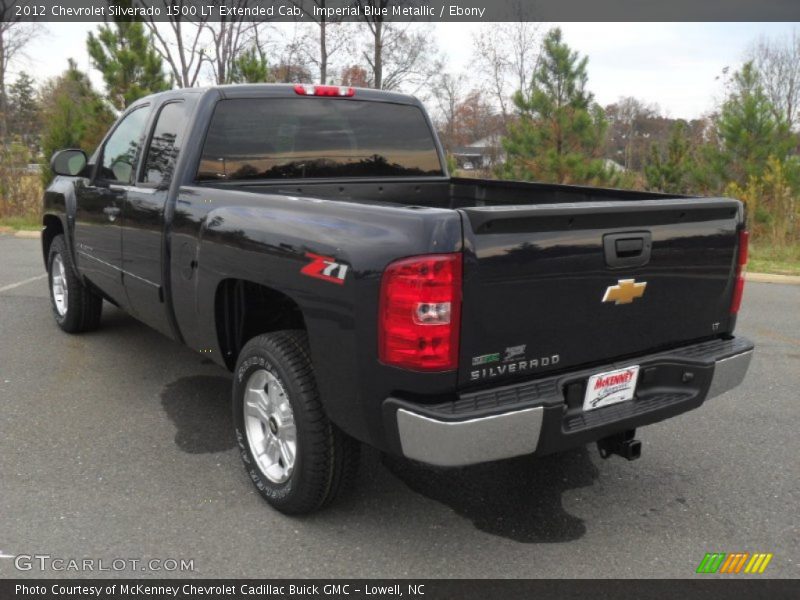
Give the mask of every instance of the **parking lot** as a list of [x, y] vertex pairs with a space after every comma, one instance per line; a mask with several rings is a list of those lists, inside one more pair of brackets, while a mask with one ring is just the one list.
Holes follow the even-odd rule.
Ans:
[[101, 330], [80, 336], [65, 335], [53, 323], [38, 241], [0, 235], [0, 556], [0, 577], [63, 575], [49, 570], [16, 571], [12, 556], [42, 554], [66, 558], [193, 559], [191, 573], [119, 571], [105, 576], [287, 577], [691, 577], [706, 552], [769, 552], [775, 555], [763, 576], [800, 578], [800, 286], [748, 282], [737, 334], [753, 339], [758, 347], [744, 385], [694, 411], [638, 431], [644, 452], [640, 461], [602, 460], [593, 446], [554, 457], [515, 460], [455, 470], [432, 469], [365, 449], [357, 488], [327, 511], [297, 520], [274, 512], [253, 489], [235, 449], [229, 407], [230, 375], [203, 357], [168, 340], [106, 303]]

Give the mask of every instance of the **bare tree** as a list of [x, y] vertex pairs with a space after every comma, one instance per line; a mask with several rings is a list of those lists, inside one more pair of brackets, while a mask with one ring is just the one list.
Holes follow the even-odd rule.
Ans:
[[510, 90], [508, 81], [509, 63], [505, 47], [497, 44], [488, 28], [483, 28], [473, 36], [473, 42], [474, 54], [473, 63], [496, 101], [504, 119], [509, 114]]
[[[246, 47], [251, 45], [255, 36], [257, 26], [255, 22], [240, 16], [232, 16], [228, 17], [221, 17], [219, 21], [206, 21], [205, 26], [210, 36], [213, 53], [208, 59], [212, 67], [216, 83], [221, 84], [231, 83], [231, 75], [236, 60]], [[228, 2], [228, 6], [235, 9], [234, 15], [249, 4], [249, 0], [235, 0]]]
[[0, 5], [0, 142], [5, 144], [7, 131], [7, 98], [6, 81], [10, 64], [22, 55], [26, 46], [41, 32], [41, 25], [34, 23], [21, 23], [15, 13], [14, 3], [7, 0], [1, 0]]
[[538, 67], [541, 43], [540, 26], [536, 23], [522, 21], [506, 25], [504, 33], [507, 40], [511, 59], [510, 64], [513, 80], [517, 89], [526, 90], [530, 87], [530, 83], [534, 73]]
[[402, 90], [425, 97], [424, 87], [442, 70], [442, 60], [439, 55], [430, 26], [411, 23], [393, 23], [384, 29], [383, 52], [382, 89], [391, 90]]
[[[383, 53], [385, 42], [385, 32], [388, 25], [381, 14], [383, 10], [387, 9], [393, 0], [355, 0], [355, 5], [360, 8], [364, 21], [367, 25], [372, 38], [372, 53], [365, 52], [364, 57], [369, 65], [372, 72], [371, 82], [373, 87], [379, 89], [383, 89]], [[365, 7], [376, 9], [380, 9], [381, 12], [373, 12], [369, 17], [365, 13]]]
[[800, 38], [795, 30], [791, 35], [781, 39], [773, 40], [763, 37], [758, 41], [750, 52], [750, 58], [754, 63], [758, 72], [765, 91], [775, 111], [776, 117], [784, 119], [792, 126], [800, 125]]
[[173, 7], [173, 14], [178, 15], [170, 18], [163, 25], [155, 21], [153, 17], [148, 17], [145, 23], [153, 37], [155, 49], [169, 66], [175, 83], [179, 87], [192, 87], [197, 84], [201, 69], [204, 63], [210, 60], [203, 45], [203, 35], [208, 16], [199, 16], [190, 20], [184, 18], [181, 11], [191, 4], [190, 0], [164, 0], [164, 5]]
[[670, 133], [672, 122], [661, 117], [659, 107], [654, 104], [648, 104], [643, 101], [633, 97], [621, 97], [617, 102], [606, 107], [604, 112], [610, 124], [607, 136], [607, 148], [612, 154], [611, 158], [629, 170], [637, 170], [643, 167], [644, 162], [651, 145], [655, 143], [664, 141]]
[[278, 30], [281, 34], [271, 45], [270, 53], [274, 58], [268, 77], [269, 82], [286, 83], [310, 83], [315, 79], [310, 72], [304, 49], [305, 40], [302, 34], [302, 30], [296, 24], [289, 30], [284, 29]]
[[532, 77], [538, 66], [541, 46], [541, 32], [538, 23], [520, 21], [511, 23], [494, 23], [479, 30], [473, 37], [474, 53], [474, 65], [487, 85], [505, 121], [509, 118], [511, 111], [511, 97], [514, 92], [520, 90], [524, 92], [529, 89]]
[[318, 67], [319, 73], [319, 83], [323, 84], [327, 83], [329, 74], [329, 65], [332, 57], [343, 45], [346, 39], [341, 35], [337, 35], [341, 29], [339, 20], [328, 18], [325, 11], [329, 0], [291, 0], [292, 4], [300, 8], [317, 29], [315, 44], [316, 52], [306, 51], [307, 59], [312, 64]]
[[[361, 8], [363, 21], [367, 24], [369, 39], [367, 47], [362, 53], [362, 58], [371, 70], [370, 85], [378, 89], [395, 90], [402, 87], [413, 93], [417, 92], [441, 70], [441, 63], [431, 32], [413, 23], [389, 22], [377, 11], [390, 10], [393, 5], [412, 4], [414, 0], [355, 0], [355, 4]], [[366, 16], [364, 10], [367, 6], [373, 8], [372, 15]]]
[[439, 109], [441, 130], [444, 145], [449, 151], [455, 144], [455, 136], [457, 116], [457, 112], [462, 98], [464, 79], [462, 74], [443, 73], [438, 80], [435, 86], [435, 95], [437, 107]]

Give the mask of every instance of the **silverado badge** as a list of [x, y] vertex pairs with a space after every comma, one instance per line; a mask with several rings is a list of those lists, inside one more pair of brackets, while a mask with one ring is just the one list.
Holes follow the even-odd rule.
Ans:
[[603, 297], [602, 302], [614, 302], [616, 305], [632, 303], [634, 299], [642, 297], [648, 282], [636, 282], [635, 279], [624, 279], [618, 281], [618, 285], [612, 285], [607, 288]]

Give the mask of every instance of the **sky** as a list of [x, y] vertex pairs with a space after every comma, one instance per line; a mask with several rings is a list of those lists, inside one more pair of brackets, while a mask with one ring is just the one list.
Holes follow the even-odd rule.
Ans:
[[[800, 34], [800, 23], [564, 23], [558, 24], [542, 23], [543, 30], [556, 25], [562, 28], [565, 41], [578, 52], [589, 57], [589, 88], [603, 107], [623, 96], [634, 96], [650, 104], [656, 104], [667, 117], [692, 119], [712, 111], [722, 97], [722, 85], [719, 77], [725, 67], [738, 67], [750, 47], [761, 37], [786, 38], [796, 29]], [[28, 48], [26, 58], [12, 68], [12, 73], [23, 68], [40, 80], [57, 75], [66, 68], [68, 57], [74, 58], [82, 69], [91, 70], [85, 47], [86, 33], [97, 27], [98, 23], [46, 23], [47, 32]], [[447, 60], [447, 70], [473, 75], [470, 39], [481, 23], [437, 23], [431, 25], [440, 48]], [[91, 77], [100, 86], [102, 81], [96, 72]]]

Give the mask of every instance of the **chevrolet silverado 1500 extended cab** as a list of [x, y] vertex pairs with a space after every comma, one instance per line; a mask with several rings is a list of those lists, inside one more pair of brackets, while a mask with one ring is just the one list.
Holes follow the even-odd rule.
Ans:
[[541, 455], [596, 441], [602, 455], [639, 456], [635, 428], [683, 413], [739, 384], [747, 370], [754, 345], [733, 335], [742, 292], [748, 242], [742, 203], [733, 199], [678, 197], [646, 192], [448, 177], [441, 147], [420, 101], [397, 93], [327, 86], [243, 85], [166, 92], [139, 100], [125, 111], [90, 158], [79, 150], [60, 150], [50, 162], [56, 177], [45, 193], [42, 242], [55, 320], [64, 331], [75, 333], [98, 327], [104, 299], [232, 371], [235, 433], [247, 471], [263, 497], [284, 513], [306, 513], [329, 503], [354, 475], [360, 442], [433, 465], [458, 466], [530, 454]]

